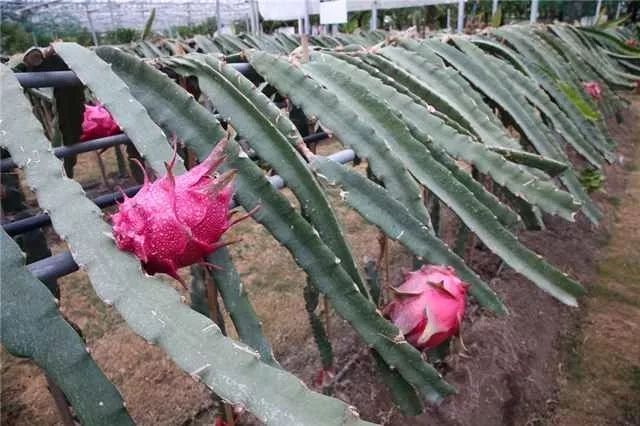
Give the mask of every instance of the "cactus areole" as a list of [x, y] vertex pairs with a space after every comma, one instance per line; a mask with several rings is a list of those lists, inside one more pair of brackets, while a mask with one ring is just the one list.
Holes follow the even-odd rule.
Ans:
[[235, 222], [231, 222], [229, 207], [233, 192], [231, 183], [234, 173], [230, 171], [220, 175], [215, 172], [225, 158], [222, 154], [226, 140], [219, 143], [206, 160], [180, 176], [173, 176], [172, 169], [176, 158], [166, 165], [167, 173], [162, 177], [150, 183], [146, 174], [144, 184], [138, 193], [132, 198], [126, 197], [118, 207], [118, 212], [112, 216], [113, 232], [117, 246], [122, 250], [133, 253], [141, 260], [144, 270], [151, 275], [160, 272], [173, 276], [184, 285], [177, 272], [179, 268], [204, 261], [204, 257], [225, 244], [220, 242], [222, 235]]
[[424, 265], [418, 270], [406, 274], [404, 283], [393, 289], [395, 299], [384, 308], [384, 313], [400, 330], [408, 342], [419, 350], [426, 350], [436, 347], [458, 333], [465, 309], [466, 293], [468, 285], [459, 279], [451, 267], [435, 265]]

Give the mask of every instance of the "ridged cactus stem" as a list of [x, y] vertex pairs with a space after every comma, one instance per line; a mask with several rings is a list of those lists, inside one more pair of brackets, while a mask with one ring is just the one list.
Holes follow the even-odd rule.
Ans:
[[381, 230], [379, 230], [378, 240], [379, 248], [379, 253], [377, 261], [377, 274], [384, 276], [382, 287], [379, 297], [379, 304], [384, 304], [387, 298], [387, 292], [386, 290], [390, 284], [389, 277], [389, 252], [388, 247], [389, 243], [386, 234]]
[[468, 227], [460, 220], [459, 223], [455, 242], [454, 251], [460, 258], [465, 259], [465, 255], [467, 244], [469, 240], [469, 234], [470, 232]]
[[329, 338], [327, 325], [328, 327], [328, 304], [325, 299], [323, 303], [325, 311], [325, 325], [315, 311], [318, 307], [319, 299], [319, 292], [313, 284], [307, 280], [307, 284], [304, 288], [303, 293], [305, 301], [305, 306], [308, 316], [314, 340], [318, 349], [322, 366], [321, 370], [316, 378], [316, 385], [326, 387], [322, 390], [326, 393], [332, 390], [325, 386], [332, 381], [326, 374], [333, 372], [334, 366], [333, 350]]
[[440, 202], [438, 198], [433, 193], [429, 193], [427, 198], [425, 198], [427, 206], [429, 212], [434, 234], [439, 237], [440, 233]]
[[324, 295], [323, 298], [323, 311], [324, 315], [326, 332], [327, 340], [329, 340], [329, 342], [331, 337], [330, 316], [330, 305], [328, 299], [326, 295]]
[[218, 289], [213, 278], [209, 272], [205, 267], [204, 269], [204, 274], [206, 285], [207, 304], [209, 311], [209, 316], [220, 328], [223, 334], [227, 336], [225, 322], [220, 309], [218, 298]]

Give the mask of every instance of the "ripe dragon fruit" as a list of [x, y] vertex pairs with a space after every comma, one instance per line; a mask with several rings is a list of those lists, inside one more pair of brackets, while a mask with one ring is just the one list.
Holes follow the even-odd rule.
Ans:
[[602, 96], [602, 90], [600, 84], [596, 81], [591, 81], [587, 82], [582, 83], [585, 93], [592, 97], [593, 99], [597, 101], [601, 100]]
[[146, 272], [152, 274], [160, 272], [168, 274], [184, 284], [177, 272], [178, 268], [204, 262], [204, 257], [216, 249], [228, 244], [218, 241], [227, 229], [247, 216], [231, 221], [231, 216], [236, 212], [229, 212], [229, 206], [233, 191], [231, 182], [235, 171], [229, 171], [219, 175], [213, 175], [224, 159], [223, 152], [226, 142], [226, 138], [219, 143], [206, 160], [180, 176], [174, 176], [172, 172], [176, 157], [166, 165], [167, 174], [150, 184], [146, 172], [143, 186], [135, 196], [130, 198], [125, 195], [124, 200], [118, 207], [118, 212], [112, 216], [113, 232], [117, 246], [122, 250], [135, 254], [141, 261]]
[[638, 40], [630, 38], [626, 40], [625, 41], [625, 45], [629, 47], [635, 48], [638, 47]]
[[400, 286], [393, 289], [396, 298], [384, 308], [383, 312], [400, 330], [410, 344], [420, 350], [432, 349], [458, 333], [465, 309], [466, 292], [468, 285], [459, 279], [452, 268], [448, 266], [432, 265], [424, 265], [419, 270], [411, 272], [405, 275], [405, 280]]
[[95, 106], [86, 104], [84, 110], [82, 126], [82, 132], [80, 140], [83, 141], [115, 135], [121, 133], [121, 130], [112, 117], [108, 110], [99, 104]]

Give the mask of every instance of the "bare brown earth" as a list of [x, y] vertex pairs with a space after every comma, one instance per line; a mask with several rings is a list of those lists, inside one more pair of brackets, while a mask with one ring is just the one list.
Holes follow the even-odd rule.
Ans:
[[[612, 135], [619, 143], [619, 162], [606, 168], [605, 191], [594, 196], [607, 215], [601, 227], [593, 228], [582, 216], [572, 226], [556, 218], [546, 217], [547, 230], [539, 232], [521, 232], [521, 240], [587, 286], [591, 293], [581, 301], [581, 310], [572, 310], [554, 301], [525, 279], [504, 267], [496, 277], [499, 260], [478, 245], [467, 253], [472, 266], [485, 277], [504, 300], [512, 313], [502, 319], [469, 306], [463, 328], [464, 345], [454, 341], [445, 362], [438, 365], [448, 381], [456, 386], [459, 393], [417, 418], [406, 418], [395, 410], [360, 340], [340, 318], [332, 315], [331, 334], [338, 371], [349, 365], [334, 389], [334, 395], [357, 407], [364, 419], [391, 425], [640, 424], [636, 395], [640, 393], [639, 312], [640, 219], [636, 209], [640, 193], [640, 149], [633, 158], [632, 144], [637, 145], [640, 101], [637, 97], [622, 126], [611, 124]], [[93, 356], [121, 392], [136, 423], [143, 425], [211, 425], [218, 408], [207, 389], [176, 368], [161, 351], [131, 333], [116, 312], [100, 303], [83, 273], [77, 272], [60, 280], [62, 312], [82, 329]], [[280, 362], [309, 385], [320, 365], [303, 307], [302, 288], [305, 278], [288, 253], [256, 223], [244, 222], [231, 234], [245, 238], [231, 249], [235, 262]], [[60, 421], [40, 370], [27, 360], [18, 360], [2, 349], [2, 425], [58, 425]], [[377, 231], [334, 197], [337, 211], [358, 261], [378, 257]], [[86, 186], [101, 188], [94, 157], [81, 156], [75, 173]], [[410, 268], [410, 259], [399, 245], [391, 244], [391, 283], [399, 283], [403, 268]], [[455, 221], [444, 212], [445, 235], [451, 235]], [[65, 246], [50, 233], [53, 251], [64, 250]], [[115, 170], [112, 152], [104, 154], [109, 170]], [[245, 414], [240, 423], [253, 424], [254, 420]], [[335, 144], [321, 149], [335, 150]]]
[[[610, 240], [597, 266], [597, 278], [584, 302], [585, 308], [578, 314], [582, 327], [576, 331], [568, 342], [569, 355], [566, 372], [562, 379], [559, 408], [553, 419], [555, 424], [566, 426], [581, 424], [604, 425], [640, 425], [640, 215], [638, 211], [640, 204], [640, 149], [636, 148], [634, 157], [626, 159], [626, 190], [615, 200], [621, 205], [615, 210]], [[632, 121], [636, 124], [635, 131], [629, 135], [639, 143], [638, 120], [640, 116], [637, 109]]]

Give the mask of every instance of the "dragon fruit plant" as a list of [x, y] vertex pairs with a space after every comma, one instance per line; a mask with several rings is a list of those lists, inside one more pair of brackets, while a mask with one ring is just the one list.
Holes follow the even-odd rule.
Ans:
[[426, 350], [434, 348], [459, 332], [465, 308], [466, 294], [468, 285], [457, 277], [454, 270], [450, 266], [430, 265], [423, 265], [420, 269], [406, 274], [404, 282], [399, 286], [392, 289], [396, 298], [385, 307], [384, 313], [400, 330], [410, 344], [420, 350]]
[[223, 139], [214, 149], [206, 160], [182, 175], [174, 176], [172, 170], [176, 158], [166, 165], [167, 174], [150, 184], [146, 172], [143, 186], [134, 197], [127, 197], [118, 207], [118, 212], [112, 216], [114, 238], [119, 249], [135, 254], [141, 261], [145, 271], [150, 274], [166, 273], [185, 285], [177, 272], [179, 268], [198, 263], [204, 263], [204, 257], [228, 243], [220, 242], [222, 235], [235, 223], [244, 217], [231, 222], [231, 216], [236, 212], [230, 212], [229, 207], [233, 191], [232, 186], [233, 170], [218, 175], [216, 171], [224, 160], [223, 152], [227, 140]]
[[[595, 170], [616, 159], [615, 142], [607, 133], [607, 121], [625, 108], [625, 102], [613, 91], [634, 89], [639, 75], [619, 41], [630, 36], [622, 28], [613, 36], [596, 29], [557, 24], [500, 28], [478, 34], [472, 41], [456, 36], [417, 41], [399, 36], [396, 43], [375, 53], [366, 49], [381, 41], [382, 33], [359, 38], [360, 49], [310, 47], [307, 61], [293, 63], [283, 56], [297, 49], [297, 39], [272, 40], [267, 51], [244, 49], [242, 56], [264, 81], [328, 130], [346, 149], [326, 157], [304, 153], [304, 139], [283, 110], [230, 64], [218, 59], [216, 44], [200, 36], [197, 51], [216, 50], [216, 54], [184, 53], [147, 62], [118, 48], [105, 46], [90, 50], [74, 43], [56, 42], [51, 49], [102, 105], [108, 105], [113, 118], [101, 106], [87, 107], [84, 140], [123, 131], [157, 178], [152, 183], [147, 177], [139, 194], [122, 202], [109, 225], [77, 181], [68, 178], [29, 102], [21, 82], [29, 80], [0, 63], [0, 145], [6, 149], [60, 238], [69, 246], [68, 255], [87, 273], [97, 296], [118, 311], [134, 333], [165, 351], [178, 367], [231, 404], [245, 409], [266, 425], [368, 426], [347, 403], [312, 391], [278, 363], [233, 260], [220, 241], [233, 222], [230, 206], [233, 173], [217, 173], [218, 168], [239, 170], [234, 185], [237, 202], [249, 211], [263, 204], [259, 222], [289, 253], [318, 295], [329, 302], [324, 310], [328, 319], [332, 310], [352, 327], [369, 349], [397, 407], [407, 416], [423, 412], [423, 400], [436, 403], [456, 391], [418, 352], [436, 347], [460, 331], [468, 291], [478, 305], [500, 315], [507, 311], [502, 301], [480, 277], [442, 241], [423, 202], [424, 189], [460, 219], [460, 235], [470, 231], [508, 265], [565, 305], [576, 306], [584, 290], [580, 284], [519, 242], [515, 233], [531, 206], [572, 222], [579, 210], [595, 225], [603, 214], [579, 183], [576, 166], [564, 148], [570, 144]], [[105, 386], [106, 376], [90, 360], [81, 337], [64, 323], [48, 290], [32, 291], [45, 272], [25, 265], [25, 258], [6, 232], [2, 236], [2, 294], [14, 299], [2, 305], [2, 344], [15, 355], [33, 359], [62, 390], [82, 424], [133, 424], [115, 386]], [[363, 280], [332, 203], [333, 188], [340, 189], [340, 201], [421, 260], [433, 264], [409, 273], [386, 307], [378, 311], [379, 285], [372, 280]], [[178, 279], [177, 268], [202, 262], [206, 259], [220, 266], [188, 305], [179, 292], [143, 273], [166, 273]], [[223, 153], [223, 141], [211, 154], [212, 142], [224, 137], [221, 117], [242, 136], [258, 161], [267, 162], [281, 179], [271, 178], [231, 139]], [[176, 135], [189, 151], [186, 164], [194, 157], [204, 161], [187, 173], [180, 158], [172, 158], [166, 135]], [[240, 341], [225, 336], [212, 320], [218, 317], [217, 296], [221, 297]], [[378, 183], [339, 163], [353, 157], [366, 159]], [[197, 80], [206, 107], [175, 83], [176, 77]], [[321, 385], [340, 383], [340, 374], [323, 365]], [[519, 198], [518, 204], [490, 192], [503, 187]], [[140, 48], [126, 47], [127, 52], [154, 52], [144, 39]], [[480, 174], [468, 176], [461, 163], [475, 167]], [[283, 183], [292, 191], [286, 197], [274, 188]], [[600, 101], [594, 105], [579, 93], [581, 89]], [[223, 420], [231, 425], [237, 420], [231, 413]], [[596, 82], [589, 64], [598, 64]], [[430, 102], [439, 109], [435, 113], [425, 106]], [[600, 46], [616, 55], [602, 55]], [[323, 45], [336, 45], [335, 37]], [[509, 130], [512, 123], [520, 138]]]
[[120, 128], [106, 108], [99, 104], [94, 106], [94, 105], [87, 104], [84, 108], [82, 127], [82, 131], [80, 140], [83, 141], [106, 137], [118, 134], [122, 132]]

